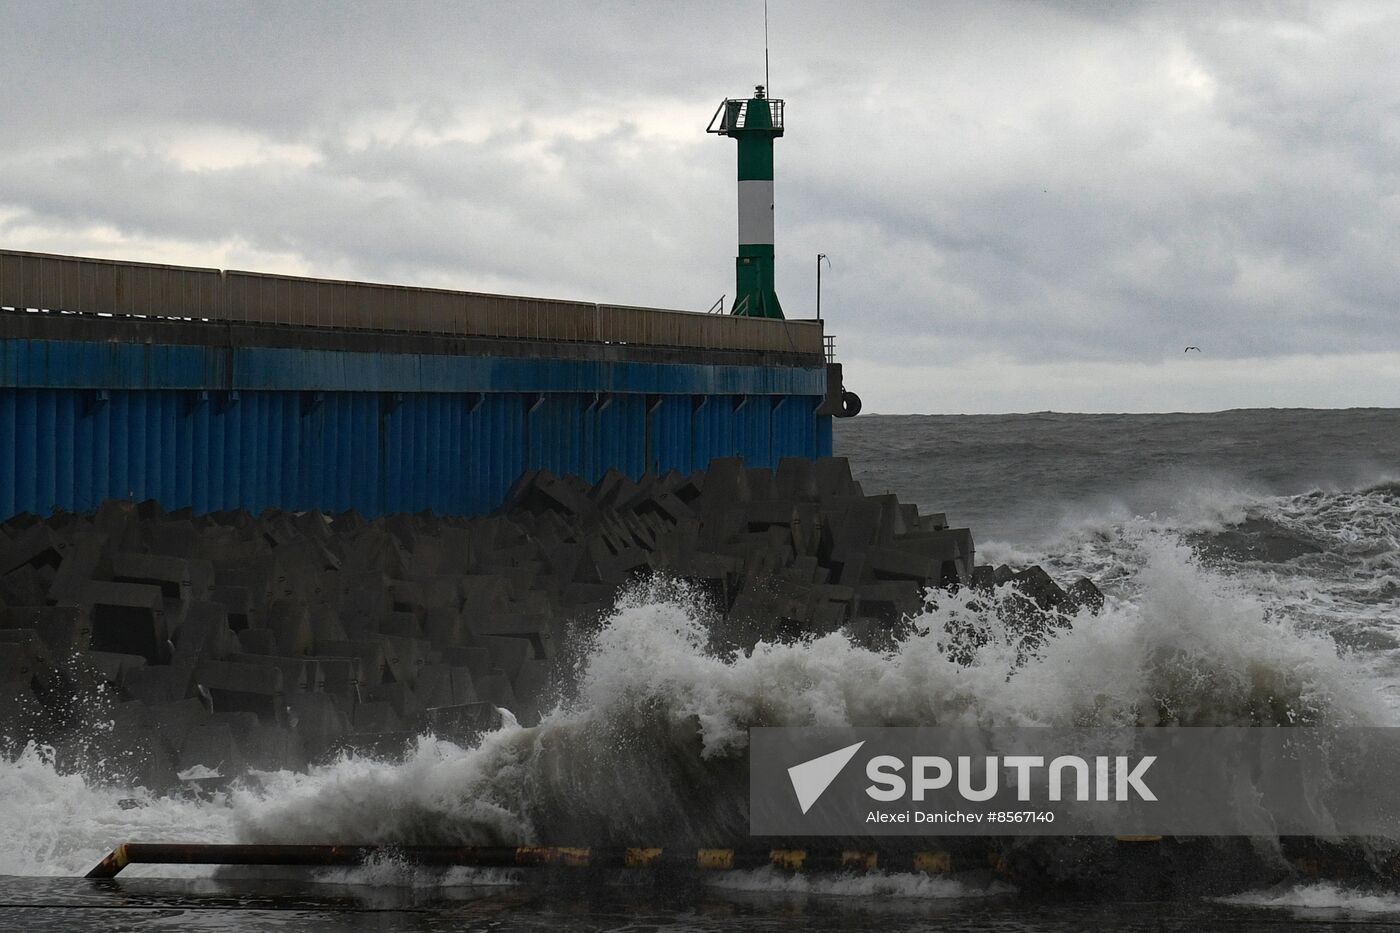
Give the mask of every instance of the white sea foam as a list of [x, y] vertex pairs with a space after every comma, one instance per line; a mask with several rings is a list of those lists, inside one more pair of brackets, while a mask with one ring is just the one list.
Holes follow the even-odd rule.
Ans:
[[1400, 915], [1400, 893], [1348, 887], [1331, 883], [1312, 883], [1243, 893], [1218, 900], [1222, 903], [1245, 907], [1279, 909], [1303, 917], [1317, 917], [1329, 915]]
[[[0, 850], [0, 875], [76, 875], [85, 873], [120, 842], [141, 841], [233, 842], [232, 811], [222, 797], [204, 801], [191, 797], [153, 795], [143, 789], [115, 787], [87, 780], [83, 775], [59, 773], [48, 750], [31, 743], [12, 759], [0, 762], [0, 837], [8, 841]], [[134, 875], [156, 871], [139, 865], [127, 870]], [[172, 869], [162, 869], [161, 874], [191, 874]]]

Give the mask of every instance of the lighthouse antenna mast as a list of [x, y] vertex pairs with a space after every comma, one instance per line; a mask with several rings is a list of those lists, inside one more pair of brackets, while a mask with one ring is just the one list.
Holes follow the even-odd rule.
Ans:
[[771, 98], [771, 84], [769, 72], [769, 49], [768, 26], [768, 1], [764, 0], [764, 46], [765, 68], [765, 86]]

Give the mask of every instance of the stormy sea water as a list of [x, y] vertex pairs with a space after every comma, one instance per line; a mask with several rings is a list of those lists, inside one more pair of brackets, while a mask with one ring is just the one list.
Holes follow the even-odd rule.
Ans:
[[[706, 607], [682, 588], [657, 584], [627, 593], [580, 658], [577, 689], [536, 728], [508, 725], [469, 749], [425, 735], [407, 761], [393, 764], [353, 757], [303, 773], [257, 774], [211, 797], [163, 796], [56, 769], [46, 749], [30, 745], [0, 765], [0, 929], [160, 926], [182, 929], [726, 929], [1172, 930], [1356, 923], [1400, 927], [1400, 884], [1309, 882], [1266, 873], [1258, 884], [1209, 883], [1148, 904], [1114, 892], [1114, 850], [1037, 841], [1072, 897], [1022, 889], [990, 873], [786, 875], [769, 869], [661, 881], [615, 876], [542, 882], [514, 871], [425, 870], [394, 861], [304, 874], [134, 866], [112, 883], [77, 878], [119, 841], [467, 844], [532, 842], [677, 845], [718, 844], [746, 834], [747, 779], [743, 756], [750, 725], [875, 724], [1149, 725], [1400, 724], [1400, 410], [1268, 411], [1178, 415], [863, 416], [837, 425], [836, 444], [869, 494], [888, 491], [974, 529], [980, 563], [1041, 564], [1059, 579], [1090, 576], [1109, 596], [1102, 613], [1078, 615], [1029, 657], [971, 593], [936, 596], [905, 639], [883, 651], [857, 646], [838, 635], [723, 655], [709, 650]], [[970, 657], [948, 658], [946, 633], [972, 622], [988, 635]], [[1249, 840], [1217, 853], [1267, 867], [1276, 856], [1269, 840]], [[1387, 843], [1374, 842], [1377, 859], [1393, 854]]]

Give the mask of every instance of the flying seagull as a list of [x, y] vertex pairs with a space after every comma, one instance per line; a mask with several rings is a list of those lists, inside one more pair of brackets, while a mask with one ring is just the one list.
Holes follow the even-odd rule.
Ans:
[[1187, 346], [1183, 352], [1188, 352], [1194, 350], [1198, 352], [1201, 352], [1200, 348], [1196, 346]]

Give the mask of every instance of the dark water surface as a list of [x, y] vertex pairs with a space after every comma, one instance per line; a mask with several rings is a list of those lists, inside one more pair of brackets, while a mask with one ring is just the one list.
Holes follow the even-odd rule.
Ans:
[[894, 492], [904, 499], [947, 514], [956, 525], [972, 527], [977, 538], [1026, 543], [1052, 536], [1067, 523], [1092, 515], [1168, 513], [1195, 505], [1203, 494], [1240, 492], [1261, 495], [1286, 495], [1314, 490], [1348, 489], [1400, 475], [1400, 409], [1307, 410], [1272, 409], [1196, 414], [1093, 415], [1050, 413], [954, 416], [936, 415], [868, 416], [836, 421], [834, 446], [838, 454], [848, 456], [867, 493]]

